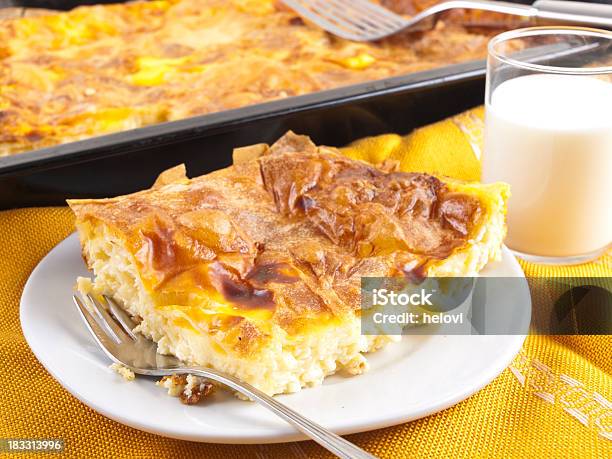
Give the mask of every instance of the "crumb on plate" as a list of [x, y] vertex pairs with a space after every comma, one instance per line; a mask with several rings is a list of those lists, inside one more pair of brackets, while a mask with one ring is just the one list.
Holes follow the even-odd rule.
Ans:
[[131, 370], [123, 365], [122, 365], [118, 363], [113, 363], [110, 367], [111, 369], [121, 376], [127, 381], [133, 381], [135, 378], [135, 373]]
[[209, 382], [203, 378], [189, 374], [187, 375], [184, 374], [180, 375], [175, 375], [165, 376], [155, 384], [159, 386], [167, 389], [170, 396], [178, 397], [183, 404], [191, 405], [199, 403], [202, 399], [212, 393], [214, 386]]

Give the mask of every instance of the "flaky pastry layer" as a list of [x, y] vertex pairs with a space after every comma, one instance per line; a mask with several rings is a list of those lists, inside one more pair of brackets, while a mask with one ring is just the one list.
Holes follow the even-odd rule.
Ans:
[[342, 369], [357, 375], [368, 367], [363, 354], [380, 348], [396, 338], [385, 336], [363, 336], [360, 325], [360, 283], [363, 276], [473, 276], [490, 260], [498, 258], [505, 233], [505, 202], [509, 193], [506, 184], [468, 184], [421, 174], [397, 172], [391, 162], [376, 166], [346, 158], [333, 148], [315, 146], [308, 138], [289, 133], [271, 147], [263, 145], [237, 150], [234, 166], [189, 180], [181, 166], [164, 172], [150, 190], [109, 199], [68, 201], [76, 216], [84, 257], [96, 279], [79, 281], [81, 291], [109, 294], [140, 321], [139, 330], [159, 343], [159, 350], [198, 365], [208, 365], [235, 375], [269, 393], [293, 392], [305, 386], [320, 384], [325, 376]]

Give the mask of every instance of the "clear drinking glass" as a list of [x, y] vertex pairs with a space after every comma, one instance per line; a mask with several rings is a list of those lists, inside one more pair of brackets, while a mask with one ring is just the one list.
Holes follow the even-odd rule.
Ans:
[[612, 246], [612, 32], [576, 27], [536, 27], [506, 32], [493, 38], [489, 44], [486, 89], [485, 147], [483, 154], [482, 177], [483, 182], [503, 181], [511, 185], [511, 193], [508, 208], [508, 232], [506, 243], [518, 256], [537, 262], [563, 264], [580, 263], [597, 257]]

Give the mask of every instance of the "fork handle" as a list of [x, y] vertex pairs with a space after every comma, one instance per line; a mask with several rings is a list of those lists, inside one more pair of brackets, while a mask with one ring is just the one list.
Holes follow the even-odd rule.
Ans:
[[233, 389], [268, 409], [295, 427], [303, 433], [337, 456], [343, 459], [375, 459], [377, 458], [355, 445], [316, 423], [303, 416], [280, 402], [249, 384], [243, 382], [232, 376], [220, 373], [213, 369], [202, 367], [160, 370], [158, 374], [192, 374], [219, 382]]
[[503, 1], [481, 0], [449, 0], [435, 5], [422, 13], [430, 10], [438, 12], [459, 8], [481, 10], [526, 17], [539, 23], [562, 23], [572, 25], [579, 25], [612, 29], [612, 5], [588, 3], [562, 0], [538, 0], [532, 5], [525, 5]]
[[572, 1], [548, 0], [538, 0], [532, 6], [537, 9], [536, 18], [542, 20], [608, 28], [612, 30], [612, 5], [589, 3]]

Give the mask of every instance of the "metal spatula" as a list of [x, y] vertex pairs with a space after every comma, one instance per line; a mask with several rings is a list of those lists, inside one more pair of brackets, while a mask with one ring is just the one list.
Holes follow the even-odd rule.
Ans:
[[499, 1], [481, 0], [451, 0], [433, 6], [408, 19], [403, 17], [367, 0], [282, 0], [285, 4], [302, 16], [327, 31], [342, 38], [357, 41], [374, 41], [404, 31], [420, 31], [432, 28], [442, 12], [454, 9], [471, 9], [501, 13], [528, 18], [535, 23], [562, 23], [612, 29], [612, 5], [582, 3], [580, 2], [553, 0], [538, 0], [531, 6]]

